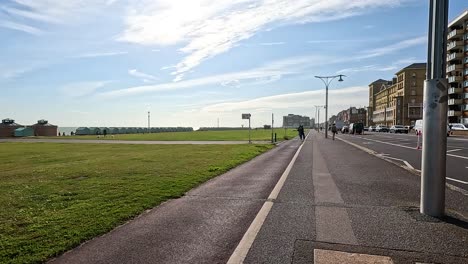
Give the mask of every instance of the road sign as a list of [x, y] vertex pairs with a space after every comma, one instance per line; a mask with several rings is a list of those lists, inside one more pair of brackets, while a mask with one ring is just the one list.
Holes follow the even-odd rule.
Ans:
[[243, 113], [242, 115], [242, 119], [250, 119], [251, 115], [250, 113]]

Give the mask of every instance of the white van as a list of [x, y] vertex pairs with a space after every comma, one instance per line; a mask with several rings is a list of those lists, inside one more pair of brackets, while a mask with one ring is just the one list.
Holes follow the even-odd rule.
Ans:
[[[422, 134], [423, 130], [423, 120], [421, 119], [418, 120], [417, 119], [413, 129], [414, 129], [417, 136], [418, 132], [421, 134]], [[451, 132], [451, 130], [448, 124], [447, 127], [447, 137], [449, 137]]]

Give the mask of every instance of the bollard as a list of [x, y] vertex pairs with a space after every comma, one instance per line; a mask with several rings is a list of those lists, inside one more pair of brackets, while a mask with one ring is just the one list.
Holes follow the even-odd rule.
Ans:
[[274, 133], [274, 142], [277, 142], [277, 135], [278, 134]]
[[416, 149], [419, 149], [417, 150], [421, 149], [420, 142], [421, 131], [418, 131], [417, 134], [417, 145]]

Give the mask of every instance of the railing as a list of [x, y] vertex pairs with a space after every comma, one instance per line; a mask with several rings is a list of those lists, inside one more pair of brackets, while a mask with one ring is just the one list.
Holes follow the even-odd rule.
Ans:
[[462, 114], [462, 112], [460, 111], [449, 110], [448, 112], [448, 116], [461, 116]]
[[458, 88], [452, 87], [448, 89], [448, 94], [458, 94], [462, 92], [462, 88]]
[[463, 32], [464, 31], [455, 29], [448, 33], [447, 39], [450, 39], [454, 37], [459, 34], [462, 34]]
[[453, 64], [448, 66], [447, 67], [446, 71], [447, 73], [450, 72], [458, 70], [462, 70], [463, 69], [463, 65], [459, 64]]
[[420, 108], [424, 105], [421, 103], [408, 103], [408, 107], [415, 107]]
[[451, 61], [457, 59], [459, 59], [463, 57], [463, 53], [451, 53], [447, 55], [447, 61]]
[[463, 97], [464, 99], [468, 99], [468, 93], [464, 93]]
[[449, 99], [448, 102], [449, 105], [458, 105], [462, 103], [462, 99]]

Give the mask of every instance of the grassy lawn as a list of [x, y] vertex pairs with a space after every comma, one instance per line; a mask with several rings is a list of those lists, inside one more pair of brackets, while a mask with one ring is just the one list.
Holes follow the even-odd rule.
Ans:
[[[249, 137], [249, 133], [248, 130], [229, 130], [225, 131], [204, 131], [182, 132], [173, 132], [138, 134], [119, 134], [114, 136], [114, 138], [109, 137], [103, 138], [109, 140], [144, 140], [167, 141], [241, 141], [247, 141]], [[271, 141], [271, 130], [257, 129], [258, 130], [253, 129], [251, 132], [251, 139], [257, 141]], [[288, 129], [278, 128], [274, 129], [274, 133], [277, 133], [277, 140], [280, 141], [285, 140], [284, 136], [290, 139], [298, 135], [296, 129]], [[75, 136], [59, 137], [62, 139], [98, 139], [94, 134], [90, 136]]]
[[30, 143], [0, 143], [0, 241], [0, 263], [40, 263], [91, 238], [109, 231], [113, 228], [147, 209], [155, 206], [166, 200], [179, 197], [192, 188], [272, 148], [272, 145], [156, 145], [84, 144]]

